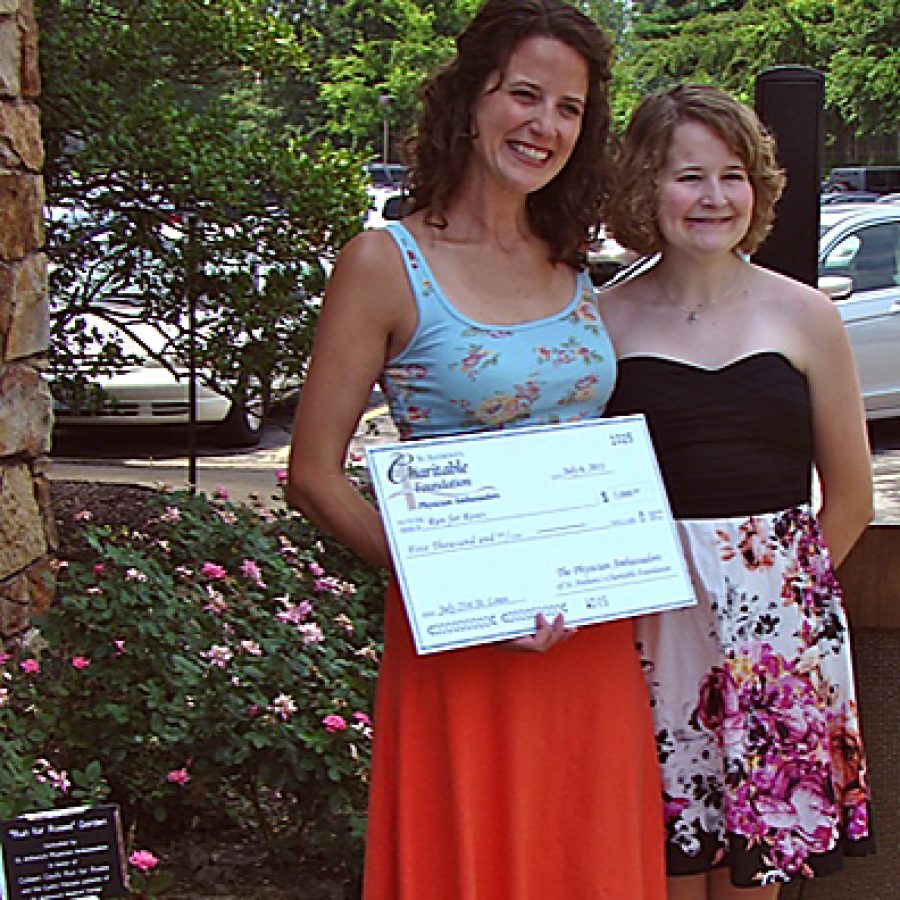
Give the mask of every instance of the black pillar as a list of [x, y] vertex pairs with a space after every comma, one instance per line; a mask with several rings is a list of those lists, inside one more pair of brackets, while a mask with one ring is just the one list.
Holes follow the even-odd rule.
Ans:
[[817, 70], [800, 66], [780, 66], [763, 71], [757, 78], [755, 88], [755, 106], [759, 117], [777, 141], [779, 163], [787, 172], [787, 186], [777, 208], [775, 224], [770, 235], [754, 256], [755, 262], [811, 285], [816, 285], [819, 220], [819, 202], [823, 132], [823, 115], [824, 75]]

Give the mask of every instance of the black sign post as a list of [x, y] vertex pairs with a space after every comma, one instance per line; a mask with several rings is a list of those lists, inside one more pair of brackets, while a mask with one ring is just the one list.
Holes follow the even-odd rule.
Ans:
[[776, 211], [776, 219], [772, 232], [754, 256], [754, 262], [813, 286], [816, 284], [819, 228], [819, 203], [823, 133], [823, 117], [824, 75], [817, 70], [801, 66], [780, 66], [763, 71], [757, 78], [755, 88], [755, 103], [757, 114], [777, 141], [778, 159], [787, 174], [787, 185]]
[[197, 361], [196, 342], [197, 308], [197, 220], [194, 213], [189, 213], [185, 216], [187, 225], [185, 249], [184, 291], [188, 313], [188, 393], [189, 397], [188, 422], [188, 480], [189, 492], [194, 495], [197, 491], [197, 454], [198, 441], [197, 404]]
[[121, 830], [118, 808], [112, 804], [93, 808], [81, 807], [30, 814], [0, 823], [0, 846], [2, 850], [2, 890], [0, 894], [5, 900], [69, 900], [123, 897], [129, 895], [123, 861]]

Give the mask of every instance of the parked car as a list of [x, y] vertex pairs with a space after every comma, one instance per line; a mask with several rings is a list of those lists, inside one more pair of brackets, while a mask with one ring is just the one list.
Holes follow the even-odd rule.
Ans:
[[900, 191], [900, 166], [851, 166], [847, 167], [837, 167], [831, 170], [825, 184], [825, 191], [839, 190], [863, 192], [872, 192], [878, 194], [890, 193]]
[[376, 187], [367, 189], [367, 193], [371, 201], [363, 222], [364, 228], [368, 229], [384, 227], [387, 222], [402, 219], [404, 196], [399, 188], [380, 188]]
[[869, 419], [900, 417], [900, 203], [831, 204], [821, 209], [818, 273], [821, 287], [835, 300], [847, 328], [860, 376], [867, 415]]
[[841, 191], [827, 191], [822, 193], [819, 198], [821, 204], [872, 202], [878, 202], [883, 195], [873, 192], [849, 190]]
[[[83, 387], [53, 383], [55, 419], [59, 425], [183, 425], [190, 421], [190, 368], [171, 354], [176, 332], [164, 324], [143, 321], [137, 308], [122, 297], [121, 302], [108, 302], [95, 306], [94, 312], [78, 315], [82, 327], [84, 368], [94, 370], [96, 356], [104, 344], [115, 344], [120, 354], [99, 372], [92, 371]], [[259, 440], [270, 390], [256, 376], [247, 376], [231, 398], [209, 386], [210, 373], [200, 366], [196, 379], [196, 422], [204, 428], [215, 426], [214, 439], [224, 447], [253, 447]]]
[[[48, 371], [57, 425], [181, 425], [190, 422], [190, 384], [187, 346], [188, 310], [159, 305], [153, 296], [173, 289], [164, 279], [165, 267], [152, 255], [126, 257], [126, 266], [109, 249], [110, 236], [122, 234], [123, 222], [75, 207], [55, 206], [46, 210], [48, 227], [68, 228], [62, 235], [82, 242], [87, 252], [65, 269], [51, 260], [50, 312], [55, 345], [62, 348]], [[244, 447], [257, 444], [270, 404], [299, 390], [299, 376], [282, 374], [290, 369], [272, 360], [272, 346], [282, 347], [311, 330], [310, 320], [317, 298], [305, 290], [324, 283], [331, 265], [321, 259], [314, 267], [301, 261], [287, 273], [247, 254], [238, 261], [220, 255], [216, 263], [205, 263], [199, 276], [204, 286], [196, 308], [196, 422], [204, 428], [214, 427], [214, 439], [223, 446]], [[280, 319], [260, 317], [240, 331], [215, 298], [205, 296], [218, 279], [234, 282], [257, 297], [279, 295], [286, 311]], [[165, 220], [158, 227], [160, 247], [176, 248], [185, 238], [179, 224]], [[289, 295], [265, 292], [277, 278], [288, 286]], [[213, 358], [205, 346], [227, 347]]]

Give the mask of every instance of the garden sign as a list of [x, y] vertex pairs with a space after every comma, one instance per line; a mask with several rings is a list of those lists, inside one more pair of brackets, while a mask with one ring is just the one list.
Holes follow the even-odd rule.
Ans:
[[0, 823], [0, 845], [2, 849], [2, 879], [0, 883], [0, 899], [5, 900], [87, 900], [128, 896], [128, 891], [123, 867], [121, 829], [118, 807], [112, 805], [94, 807], [78, 807], [27, 814]]

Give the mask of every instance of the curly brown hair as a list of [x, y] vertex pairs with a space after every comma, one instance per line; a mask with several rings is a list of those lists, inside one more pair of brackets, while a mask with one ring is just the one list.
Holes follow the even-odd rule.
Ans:
[[775, 143], [754, 112], [721, 89], [706, 85], [687, 84], [651, 94], [642, 101], [633, 113], [624, 137], [617, 163], [617, 181], [606, 212], [606, 226], [620, 244], [641, 254], [649, 255], [661, 251], [663, 242], [657, 225], [658, 195], [658, 177], [665, 163], [674, 128], [685, 121], [699, 122], [717, 134], [740, 159], [746, 168], [754, 193], [753, 211], [748, 229], [738, 246], [745, 253], [753, 253], [766, 237], [774, 219], [774, 209], [784, 187], [785, 175], [776, 160]]
[[556, 39], [578, 52], [588, 67], [588, 95], [579, 138], [565, 168], [548, 184], [528, 197], [528, 211], [532, 229], [550, 246], [550, 259], [581, 267], [585, 264], [585, 246], [610, 188], [609, 141], [610, 114], [608, 97], [611, 45], [605, 34], [581, 12], [561, 0], [487, 0], [468, 27], [456, 38], [456, 57], [436, 71], [421, 88], [422, 108], [415, 131], [405, 144], [409, 167], [406, 183], [410, 198], [407, 211], [425, 210], [430, 223], [446, 228], [446, 209], [470, 158], [472, 146], [472, 119], [474, 107], [492, 74], [503, 71], [516, 48], [529, 37], [547, 37]]

